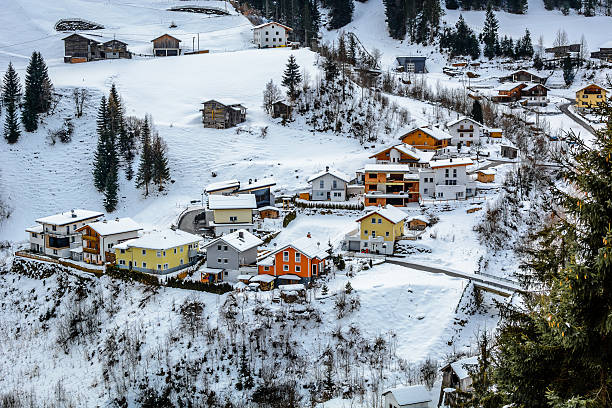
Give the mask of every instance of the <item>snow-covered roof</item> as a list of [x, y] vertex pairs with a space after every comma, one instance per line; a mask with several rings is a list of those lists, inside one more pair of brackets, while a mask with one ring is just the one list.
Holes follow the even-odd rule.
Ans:
[[364, 168], [364, 172], [411, 172], [415, 169], [408, 165], [402, 164], [366, 164]]
[[59, 226], [77, 222], [89, 219], [102, 217], [104, 214], [100, 212], [80, 209], [73, 210], [37, 219], [36, 222], [42, 224], [46, 224], [57, 225]]
[[262, 179], [253, 181], [249, 183], [242, 184], [241, 188], [239, 190], [240, 192], [245, 191], [250, 191], [267, 187], [270, 187], [276, 185], [276, 183], [275, 179], [271, 178], [264, 178]]
[[129, 217], [124, 218], [118, 218], [111, 220], [105, 220], [86, 224], [95, 231], [102, 236], [105, 236], [135, 231], [142, 230], [141, 226]]
[[385, 395], [391, 393], [399, 405], [403, 406], [422, 403], [432, 401], [430, 393], [424, 385], [413, 385], [415, 386], [400, 387], [388, 390], [382, 394]]
[[265, 206], [263, 207], [258, 208], [258, 209], [259, 212], [269, 210], [277, 211], [280, 212], [280, 208], [273, 206]]
[[63, 38], [62, 39], [62, 40], [66, 40], [66, 39], [76, 35], [98, 43], [102, 43], [107, 42], [113, 40], [113, 38], [111, 37], [105, 37], [101, 35], [98, 35], [89, 33], [85, 33], [77, 32], [78, 33], [73, 33]]
[[[271, 256], [289, 247], [293, 247], [294, 249], [312, 259], [315, 258], [324, 259], [328, 257], [327, 251], [329, 247], [327, 243], [319, 241], [314, 238], [303, 237], [296, 240], [291, 243], [285, 245], [274, 251]], [[261, 262], [260, 265], [264, 265]]]
[[231, 196], [217, 195], [213, 195], [209, 196], [209, 200], [208, 205], [210, 210], [231, 209], [253, 209], [257, 208], [255, 195], [251, 194], [239, 194]]
[[299, 276], [292, 274], [286, 274], [284, 275], [278, 276], [278, 279], [289, 280], [298, 280], [298, 282], [301, 278]]
[[472, 356], [474, 357], [464, 358], [450, 364], [452, 369], [461, 381], [462, 380], [468, 378], [470, 375], [469, 371], [469, 367], [472, 366], [478, 365], [478, 356]]
[[77, 246], [79, 247], [72, 248], [71, 247], [70, 252], [75, 253], [82, 253], [83, 251], [83, 247], [81, 246]]
[[426, 217], [422, 216], [412, 216], [406, 221], [410, 222], [416, 220], [429, 224], [429, 220]]
[[167, 249], [189, 244], [196, 243], [202, 240], [202, 237], [197, 235], [192, 234], [179, 230], [166, 229], [162, 230], [156, 230], [145, 232], [138, 238], [125, 241], [114, 246], [114, 249], [143, 248], [147, 249], [160, 250]]
[[547, 89], [545, 90], [549, 90], [551, 89], [541, 84], [537, 83], [534, 84], [528, 85], [527, 87], [523, 88], [523, 91], [528, 91], [534, 88], [541, 87]]
[[495, 90], [500, 91], [509, 91], [521, 86], [526, 86], [526, 84], [525, 83], [515, 82], [509, 82], [507, 83], [503, 83], [496, 87]]
[[487, 128], [487, 130], [489, 133], [496, 132], [501, 133], [502, 131], [502, 129], [500, 128]]
[[253, 30], [262, 28], [269, 25], [273, 24], [277, 24], [277, 25], [285, 28], [286, 30], [293, 31], [293, 29], [285, 25], [273, 21], [271, 22], [265, 23], [255, 26], [252, 28]]
[[[305, 286], [302, 284], [289, 284], [285, 285], [279, 285], [278, 288], [282, 291], [284, 292], [289, 291], [298, 291], [305, 290]], [[279, 280], [280, 279], [284, 278], [281, 276], [279, 276]]]
[[400, 143], [395, 145], [388, 147], [380, 151], [369, 157], [372, 158], [379, 154], [391, 149], [395, 149], [401, 152], [414, 158], [420, 163], [428, 163], [436, 152], [425, 151], [417, 149], [413, 146], [404, 143]]
[[423, 131], [423, 132], [437, 140], [441, 140], [450, 139], [453, 137], [451, 135], [441, 129], [434, 127], [428, 128], [430, 127], [420, 127], [422, 128], [418, 128]]
[[252, 277], [249, 282], [251, 283], [260, 282], [269, 283], [274, 281], [275, 279], [275, 277], [271, 275], [265, 274], [260, 274], [262, 275], [257, 275]]
[[221, 241], [227, 243], [227, 244], [240, 252], [248, 250], [259, 245], [263, 244], [263, 241], [251, 233], [244, 229], [240, 229], [234, 232], [220, 237], [206, 244], [203, 248], [207, 248]]
[[315, 180], [323, 176], [328, 174], [340, 179], [346, 182], [349, 182], [352, 178], [344, 173], [332, 168], [326, 168], [326, 170], [324, 170], [308, 178], [307, 182], [310, 183]]
[[592, 87], [596, 87], [603, 90], [607, 92], [607, 89], [601, 86], [594, 83], [589, 83], [591, 84], [582, 87], [577, 90], [576, 92], [578, 92], [587, 88]]
[[266, 257], [258, 261], [257, 264], [263, 266], [273, 266], [274, 264], [274, 256], [266, 256]]
[[43, 226], [40, 224], [34, 226], [26, 228], [25, 232], [36, 233], [42, 233], [43, 231]]
[[248, 275], [244, 274], [242, 275], [238, 275], [236, 278], [236, 279], [241, 281], [242, 280], [249, 280], [254, 276], [252, 275]]
[[373, 210], [369, 212], [365, 215], [357, 220], [358, 222], [374, 214], [377, 214], [395, 224], [405, 219], [407, 215], [404, 211], [400, 210], [400, 209], [390, 205]]
[[487, 175], [495, 175], [496, 173], [497, 172], [493, 169], [485, 169], [483, 170], [479, 170], [476, 172], [481, 173]]
[[441, 167], [460, 166], [465, 166], [473, 164], [471, 158], [467, 157], [460, 157], [458, 158], [454, 158], [439, 160], [435, 160], [430, 162], [430, 167], [435, 168]]
[[447, 123], [446, 126], [449, 127], [454, 125], [462, 121], [466, 120], [472, 122], [477, 125], [481, 127], [484, 125], [471, 118], [466, 116], [462, 116], [460, 117]]
[[218, 181], [220, 182], [210, 183], [210, 184], [206, 186], [205, 191], [206, 192], [208, 193], [223, 190], [229, 189], [236, 188], [236, 189], [240, 187], [240, 182], [236, 179], [230, 179], [232, 180]]

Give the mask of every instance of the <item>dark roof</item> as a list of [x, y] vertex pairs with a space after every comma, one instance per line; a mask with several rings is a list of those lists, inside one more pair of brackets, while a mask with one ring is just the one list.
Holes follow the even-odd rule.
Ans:
[[169, 37], [173, 39], [179, 41], [177, 42], [181, 42], [181, 40], [168, 34], [164, 34], [150, 41], [153, 42], [163, 37]]

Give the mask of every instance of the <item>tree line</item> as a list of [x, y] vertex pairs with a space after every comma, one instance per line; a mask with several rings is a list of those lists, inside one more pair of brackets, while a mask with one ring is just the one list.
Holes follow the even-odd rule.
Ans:
[[407, 36], [410, 41], [414, 43], [425, 44], [430, 44], [434, 42], [439, 32], [442, 13], [439, 0], [384, 0], [386, 19], [390, 36], [395, 39], [402, 40]]

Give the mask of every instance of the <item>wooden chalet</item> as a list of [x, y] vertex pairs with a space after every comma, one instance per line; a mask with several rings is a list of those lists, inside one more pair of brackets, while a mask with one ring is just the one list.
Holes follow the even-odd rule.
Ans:
[[274, 118], [281, 118], [287, 120], [291, 118], [292, 108], [292, 106], [286, 102], [282, 100], [277, 101], [272, 104], [273, 109], [272, 116]]
[[113, 39], [103, 43], [101, 46], [101, 50], [104, 55], [106, 59], [114, 59], [125, 58], [129, 59], [132, 57], [131, 53], [127, 49], [127, 43], [121, 41], [119, 40]]
[[240, 104], [224, 104], [215, 100], [210, 100], [203, 103], [203, 109], [199, 110], [202, 112], [202, 120], [205, 127], [221, 129], [229, 128], [245, 121], [246, 119], [246, 107]]
[[507, 76], [500, 78], [500, 82], [531, 82], [536, 83], [545, 84], [547, 78], [545, 78], [524, 70], [519, 70]]
[[127, 49], [127, 43], [114, 39], [108, 39], [98, 35], [74, 33], [62, 39], [64, 42], [65, 51], [64, 56], [64, 62], [69, 63], [77, 63], [105, 59], [131, 58], [131, 54]]
[[492, 101], [497, 102], [513, 102], [519, 100], [521, 97], [521, 90], [528, 86], [524, 83], [512, 83], [508, 84], [503, 84], [499, 87], [497, 89], [498, 94], [492, 97]]
[[424, 230], [429, 225], [429, 221], [424, 217], [420, 216], [416, 216], [409, 218], [407, 221], [408, 228], [411, 230], [418, 230], [416, 231]]
[[612, 48], [600, 48], [600, 50], [591, 53], [591, 58], [603, 60], [602, 61], [612, 62]]
[[150, 41], [153, 43], [153, 52], [154, 56], [158, 57], [167, 56], [177, 56], [181, 54], [180, 40], [168, 34], [164, 34]]

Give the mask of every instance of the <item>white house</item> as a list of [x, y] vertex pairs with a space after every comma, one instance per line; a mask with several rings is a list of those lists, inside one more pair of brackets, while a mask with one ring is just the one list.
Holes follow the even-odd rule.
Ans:
[[231, 233], [243, 229], [253, 233], [254, 227], [253, 212], [257, 207], [255, 194], [237, 194], [235, 195], [209, 195], [208, 200], [208, 211], [206, 211], [206, 218], [207, 226], [214, 230], [215, 236], [219, 236]]
[[292, 30], [292, 28], [276, 22], [270, 22], [253, 27], [254, 42], [259, 48], [280, 47], [288, 46], [288, 40], [289, 34]]
[[310, 185], [310, 198], [314, 201], [346, 201], [347, 197], [347, 185], [350, 181], [351, 177], [339, 171], [326, 166], [326, 169], [310, 177], [307, 181]]
[[472, 164], [472, 160], [468, 157], [462, 157], [431, 161], [430, 164], [431, 169], [421, 169], [419, 172], [419, 189], [420, 197], [425, 198], [431, 198], [448, 200], [461, 199], [465, 199], [475, 194], [475, 184], [467, 174], [467, 166]]
[[115, 262], [115, 255], [114, 246], [124, 241], [139, 237], [138, 232], [143, 228], [130, 218], [117, 218], [113, 220], [104, 220], [90, 223], [76, 230], [82, 234], [83, 250], [83, 261], [90, 263], [101, 264], [105, 262]]
[[382, 395], [384, 398], [384, 408], [428, 408], [429, 404], [432, 400], [429, 392], [425, 386], [421, 385], [413, 385], [415, 386], [399, 387], [385, 391]]
[[479, 143], [481, 135], [482, 137], [484, 125], [466, 116], [462, 116], [457, 119], [447, 123], [446, 125], [448, 133], [452, 136], [451, 141], [451, 145], [456, 145], [461, 142], [462, 144], [469, 147], [470, 145]]
[[91, 222], [99, 220], [104, 214], [99, 212], [79, 209], [75, 209], [70, 211], [37, 219], [36, 221], [39, 225], [26, 229], [29, 235], [30, 243], [30, 250], [61, 258], [68, 258], [72, 257], [78, 260], [82, 259], [82, 247], [81, 232], [77, 231], [80, 228]]

